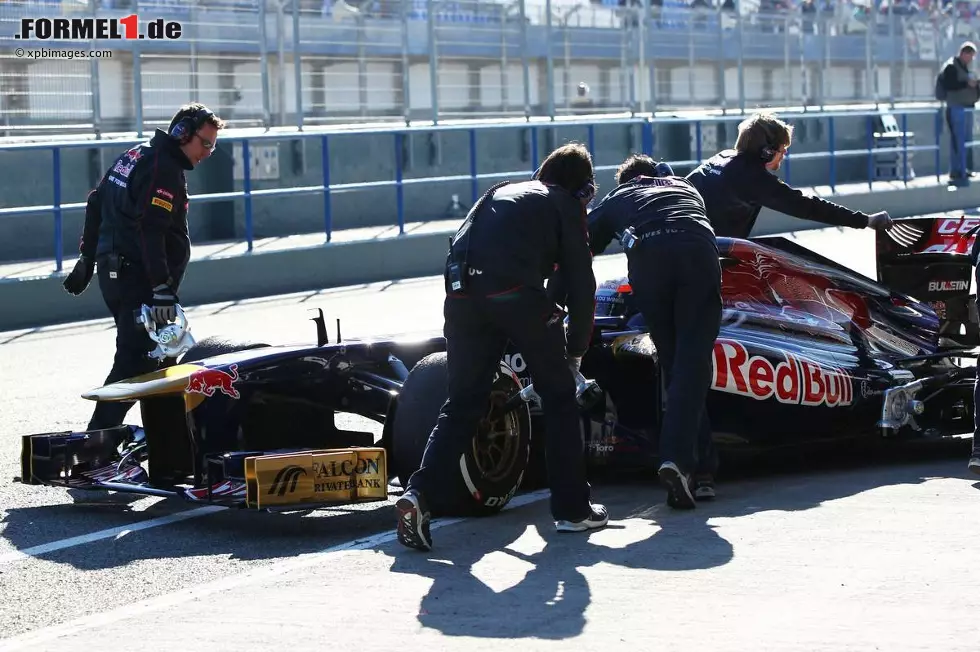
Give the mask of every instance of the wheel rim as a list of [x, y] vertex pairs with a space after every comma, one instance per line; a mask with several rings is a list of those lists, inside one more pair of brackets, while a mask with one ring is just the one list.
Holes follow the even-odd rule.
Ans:
[[[498, 419], [491, 422], [485, 416], [480, 422], [476, 436], [472, 439], [472, 452], [473, 458], [483, 478], [492, 482], [503, 480], [511, 473], [520, 456], [520, 413], [523, 407], [509, 413]], [[506, 401], [508, 394], [495, 390], [490, 397], [491, 405], [499, 405]]]

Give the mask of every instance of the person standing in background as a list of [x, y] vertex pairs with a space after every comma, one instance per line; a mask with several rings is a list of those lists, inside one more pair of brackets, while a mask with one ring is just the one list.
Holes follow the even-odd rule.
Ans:
[[969, 185], [969, 178], [973, 176], [973, 152], [969, 145], [973, 138], [973, 109], [980, 96], [976, 74], [969, 70], [976, 53], [976, 46], [971, 42], [966, 42], [961, 45], [958, 55], [947, 60], [937, 77], [936, 84], [936, 99], [946, 102], [945, 112], [946, 122], [950, 132], [950, 158], [949, 185], [954, 186]]

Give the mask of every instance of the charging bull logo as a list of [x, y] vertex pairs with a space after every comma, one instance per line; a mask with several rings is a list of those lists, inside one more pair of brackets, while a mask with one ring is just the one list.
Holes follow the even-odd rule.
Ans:
[[851, 377], [841, 369], [828, 367], [787, 353], [782, 361], [777, 364], [762, 356], [751, 356], [741, 343], [730, 340], [718, 340], [715, 344], [712, 358], [713, 364], [713, 378], [711, 388], [718, 391], [736, 394], [759, 400], [774, 398], [781, 403], [814, 406], [837, 407], [851, 405], [853, 396]]
[[190, 377], [185, 392], [190, 393], [196, 393], [211, 397], [217, 391], [235, 399], [240, 399], [240, 392], [234, 388], [234, 382], [238, 380], [237, 365], [230, 365], [229, 372], [213, 369], [206, 369], [194, 372]]

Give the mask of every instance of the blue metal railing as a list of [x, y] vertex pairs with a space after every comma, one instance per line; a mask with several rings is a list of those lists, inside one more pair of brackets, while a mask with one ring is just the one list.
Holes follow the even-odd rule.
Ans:
[[[702, 123], [738, 122], [744, 119], [744, 115], [719, 115], [696, 118], [648, 116], [603, 119], [598, 121], [576, 120], [553, 120], [444, 125], [417, 127], [384, 127], [359, 130], [325, 130], [320, 132], [268, 133], [250, 136], [225, 136], [223, 142], [241, 142], [243, 161], [249, 161], [249, 145], [256, 142], [318, 138], [321, 142], [322, 184], [313, 186], [254, 189], [249, 164], [243, 165], [242, 190], [194, 195], [194, 204], [242, 198], [244, 205], [245, 229], [244, 237], [249, 253], [253, 250], [253, 200], [257, 197], [321, 194], [323, 199], [323, 223], [327, 242], [331, 240], [333, 228], [331, 197], [333, 192], [395, 187], [399, 235], [405, 232], [404, 190], [407, 185], [470, 181], [471, 201], [478, 199], [479, 181], [485, 179], [526, 178], [527, 170], [480, 173], [477, 133], [486, 130], [519, 128], [530, 130], [530, 151], [531, 171], [537, 168], [539, 157], [539, 129], [581, 126], [586, 128], [588, 149], [595, 153], [595, 127], [618, 124], [639, 126], [641, 133], [641, 151], [653, 156], [656, 146], [656, 126], [673, 123], [694, 123], [696, 136], [695, 159], [667, 161], [674, 167], [693, 167], [703, 162]], [[786, 182], [791, 183], [792, 161], [827, 159], [828, 163], [828, 179], [831, 190], [835, 192], [838, 181], [838, 161], [843, 158], [867, 156], [869, 188], [875, 179], [874, 156], [889, 153], [900, 154], [901, 180], [908, 185], [910, 172], [909, 153], [934, 151], [937, 182], [940, 178], [940, 144], [943, 132], [942, 110], [934, 108], [910, 108], [891, 111], [887, 115], [899, 116], [901, 127], [900, 145], [892, 147], [874, 147], [875, 117], [886, 115], [878, 112], [829, 112], [783, 113], [782, 118], [791, 122], [803, 120], [827, 120], [829, 149], [825, 151], [786, 154], [783, 171]], [[393, 138], [395, 179], [387, 180], [332, 184], [329, 160], [330, 136], [353, 133], [390, 134]], [[405, 136], [410, 133], [468, 131], [469, 169], [467, 174], [411, 178], [405, 178], [403, 161]], [[0, 217], [52, 214], [54, 221], [54, 241], [56, 272], [63, 270], [63, 216], [65, 211], [83, 209], [85, 202], [62, 204], [61, 152], [68, 149], [106, 147], [121, 149], [144, 141], [140, 140], [105, 140], [0, 145], [0, 152], [31, 150], [51, 150], [53, 166], [53, 204], [0, 208]], [[836, 119], [866, 119], [866, 148], [839, 150], [836, 146]], [[908, 145], [908, 116], [934, 114], [934, 139], [930, 145]], [[617, 165], [595, 165], [596, 172], [615, 170]]]

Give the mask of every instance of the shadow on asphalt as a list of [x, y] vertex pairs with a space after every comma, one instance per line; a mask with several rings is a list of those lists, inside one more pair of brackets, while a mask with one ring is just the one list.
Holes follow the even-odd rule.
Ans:
[[[954, 441], [880, 449], [842, 450], [812, 458], [808, 454], [784, 455], [731, 466], [718, 486], [718, 500], [699, 503], [697, 510], [678, 512], [665, 507], [665, 494], [645, 473], [612, 482], [602, 478], [593, 483], [594, 500], [608, 504], [612, 520], [607, 530], [588, 534], [556, 534], [544, 500], [534, 512], [521, 508], [492, 517], [494, 526], [439, 529], [433, 531], [434, 547], [430, 553], [396, 549], [392, 572], [425, 577], [433, 584], [421, 601], [418, 623], [446, 635], [499, 639], [532, 637], [554, 641], [581, 635], [592, 596], [583, 569], [602, 564], [633, 570], [676, 572], [715, 568], [731, 562], [735, 551], [710, 522], [715, 519], [738, 518], [764, 511], [798, 511], [819, 508], [822, 504], [885, 486], [920, 484], [934, 477], [971, 477], [965, 466], [970, 442]], [[514, 575], [514, 566], [523, 567], [527, 573], [502, 588], [493, 579], [494, 568], [501, 576]], [[539, 543], [535, 551], [521, 550], [520, 539], [530, 527]], [[650, 592], [656, 593], [656, 575], [632, 575], [628, 581], [651, 582]], [[513, 561], [504, 565], [488, 561], [503, 555]], [[608, 530], [623, 530], [627, 535], [606, 534]], [[489, 563], [491, 569], [481, 573], [480, 565]]]

